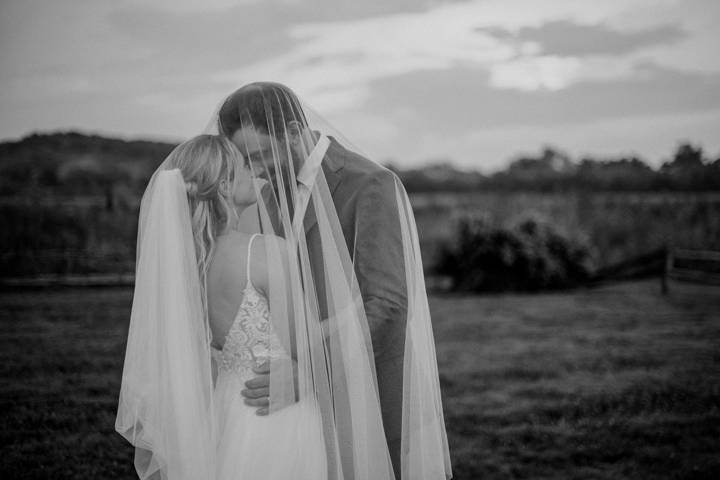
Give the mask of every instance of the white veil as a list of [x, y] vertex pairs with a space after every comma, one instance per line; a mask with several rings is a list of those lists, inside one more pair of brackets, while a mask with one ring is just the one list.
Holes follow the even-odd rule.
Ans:
[[185, 183], [179, 169], [161, 171], [154, 176], [143, 197], [139, 224], [135, 289], [115, 429], [136, 447], [135, 465], [139, 478], [184, 479], [215, 478], [215, 431], [212, 395], [213, 390], [209, 344], [209, 330], [204, 323], [199, 279]]
[[[390, 171], [363, 156], [286, 87], [268, 82], [245, 86], [224, 100], [206, 133], [229, 136], [253, 166], [257, 203], [242, 214], [244, 231], [264, 234], [269, 288], [267, 294], [273, 328], [281, 341], [277, 352], [269, 351], [269, 416], [286, 407], [288, 398], [316, 401], [321, 418], [329, 480], [443, 479], [452, 477], [441, 402], [435, 350], [416, 228], [408, 197], [398, 178]], [[136, 448], [136, 469], [142, 479], [158, 471], [163, 479], [214, 478], [216, 431], [211, 370], [210, 331], [203, 319], [202, 298], [183, 177], [166, 161], [155, 172], [142, 199], [139, 228], [136, 285], [116, 427]], [[297, 367], [295, 376], [281, 352], [289, 352]]]
[[[291, 272], [296, 279], [289, 309], [296, 322], [288, 334], [298, 349], [298, 366], [304, 364], [309, 392], [317, 398], [323, 413], [329, 462], [339, 461], [340, 469], [330, 472], [330, 478], [374, 479], [444, 479], [452, 476], [441, 401], [435, 349], [415, 221], [407, 194], [396, 174], [361, 154], [347, 139], [283, 84], [259, 82], [244, 86], [225, 99], [210, 124], [210, 132], [228, 136], [254, 165], [258, 202], [245, 228], [288, 239]], [[284, 378], [273, 384], [271, 370], [271, 396], [287, 387]], [[271, 305], [284, 305], [285, 298], [271, 298]], [[301, 335], [292, 336], [301, 331], [308, 345], [301, 345]], [[303, 349], [309, 356], [302, 360]]]

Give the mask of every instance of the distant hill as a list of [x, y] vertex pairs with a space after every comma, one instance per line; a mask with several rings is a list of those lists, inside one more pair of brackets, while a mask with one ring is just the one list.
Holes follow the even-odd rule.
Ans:
[[[446, 162], [413, 169], [400, 169], [389, 165], [400, 177], [409, 192], [524, 191], [720, 191], [720, 159], [707, 159], [701, 148], [682, 142], [660, 169], [653, 169], [639, 158], [596, 159], [586, 158], [575, 160], [557, 149], [545, 146], [536, 156], [519, 156], [504, 170], [488, 176], [476, 171], [461, 170]], [[43, 197], [50, 195], [69, 197], [105, 195], [109, 203], [116, 196], [131, 198], [139, 196], [152, 172], [173, 148], [175, 144], [140, 140], [128, 141], [74, 132], [30, 135], [18, 141], [0, 143], [0, 197], [35, 197], [41, 192]]]
[[0, 143], [0, 195], [11, 196], [32, 194], [39, 190], [60, 195], [83, 195], [104, 194], [111, 185], [120, 183], [136, 192], [141, 191], [150, 175], [175, 146], [174, 144], [139, 140], [129, 141], [73, 132], [47, 134], [32, 134], [18, 141]]

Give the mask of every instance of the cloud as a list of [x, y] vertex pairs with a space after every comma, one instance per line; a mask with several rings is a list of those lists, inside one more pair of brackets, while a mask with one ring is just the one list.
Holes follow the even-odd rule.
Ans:
[[705, 142], [710, 148], [720, 148], [715, 131], [720, 123], [720, 73], [712, 74], [670, 70], [650, 64], [637, 65], [637, 74], [632, 77], [606, 81], [581, 82], [560, 90], [525, 91], [510, 89], [495, 90], [490, 84], [490, 73], [482, 69], [466, 67], [443, 71], [428, 70], [374, 81], [368, 103], [362, 109], [365, 123], [393, 126], [382, 136], [368, 133], [347, 118], [352, 118], [352, 113], [339, 113], [331, 118], [353, 138], [362, 139], [361, 145], [370, 145], [376, 158], [394, 157], [399, 164], [411, 165], [438, 157], [450, 157], [459, 164], [491, 170], [500, 168], [518, 151], [534, 150], [544, 143], [552, 143], [578, 154], [591, 153], [615, 154], [633, 150], [653, 160], [662, 153], [667, 153], [674, 143], [684, 137]]
[[[486, 0], [443, 5], [427, 10], [345, 21], [304, 22], [291, 27], [288, 32], [293, 46], [281, 55], [220, 72], [212, 77], [215, 81], [240, 83], [255, 78], [273, 79], [289, 84], [315, 104], [335, 111], [361, 108], [370, 96], [369, 83], [417, 71], [446, 71], [461, 67], [479, 68], [489, 72], [491, 86], [498, 89], [514, 89], [528, 91], [565, 89], [579, 83], [611, 81], [639, 76], [637, 65], [650, 62], [672, 69], [673, 61], [662, 53], [669, 44], [679, 46], [691, 40], [697, 26], [697, 13], [680, 15], [676, 23], [668, 24], [663, 9], [680, 9], [678, 1], [633, 0], [597, 2], [586, 0], [551, 0], [513, 1]], [[708, 50], [697, 61], [700, 70], [713, 71], [714, 57]], [[643, 22], [627, 25], [627, 19], [637, 12], [644, 12]], [[661, 13], [655, 21], [647, 10], [653, 6]]]
[[143, 9], [149, 6], [158, 10], [176, 13], [195, 14], [199, 12], [203, 12], [217, 10], [225, 10], [232, 7], [243, 6], [250, 6], [259, 2], [256, 0], [158, 0], [126, 0], [124, 3], [131, 7]]
[[634, 69], [632, 64], [628, 62], [619, 62], [614, 59], [603, 58], [582, 60], [575, 57], [563, 57], [554, 55], [523, 57], [489, 66], [490, 76], [489, 85], [499, 89], [513, 89], [530, 91], [543, 90], [549, 90], [553, 91], [567, 88], [582, 81], [604, 81], [631, 76]]
[[602, 80], [580, 82], [561, 90], [520, 91], [511, 89], [499, 90], [491, 86], [491, 74], [482, 69], [464, 67], [442, 71], [429, 70], [374, 81], [369, 101], [364, 110], [391, 118], [397, 111], [397, 121], [406, 124], [412, 122], [411, 130], [422, 131], [430, 129], [444, 132], [513, 125], [577, 124], [612, 118], [704, 111], [720, 108], [720, 73], [709, 74], [672, 70], [649, 64], [635, 65], [635, 75], [610, 81]]
[[646, 47], [674, 43], [686, 37], [687, 33], [677, 25], [662, 25], [635, 31], [623, 31], [615, 29], [603, 24], [581, 24], [565, 20], [554, 20], [538, 26], [523, 27], [516, 31], [493, 27], [479, 28], [479, 32], [489, 34], [503, 40], [522, 44], [528, 42], [536, 43], [541, 53], [545, 55], [564, 56], [609, 55], [625, 54]]
[[142, 134], [183, 137], [200, 131], [223, 96], [246, 82], [267, 79], [287, 83], [320, 112], [374, 155], [420, 160], [438, 155], [468, 160], [471, 150], [489, 144], [499, 159], [544, 136], [563, 139], [558, 145], [601, 141], [588, 130], [599, 126], [620, 138], [624, 132], [611, 126], [634, 118], [637, 126], [626, 129], [625, 144], [636, 138], [643, 151], [655, 148], [641, 129], [653, 129], [661, 116], [669, 136], [673, 117], [715, 119], [705, 114], [718, 106], [720, 1], [706, 0], [471, 0], [465, 2], [308, 0], [190, 2], [129, 0], [125, 2], [23, 0], [2, 2], [0, 20], [0, 84], [0, 136], [17, 135], [36, 128], [82, 127], [135, 135]]
[[520, 153], [537, 153], [543, 145], [555, 145], [576, 159], [586, 156], [613, 158], [622, 155], [634, 155], [642, 158], [653, 166], [658, 166], [671, 155], [680, 140], [687, 140], [700, 145], [714, 158], [720, 155], [720, 145], [717, 141], [716, 127], [720, 124], [720, 109], [707, 112], [658, 115], [640, 115], [617, 119], [606, 119], [580, 124], [556, 125], [532, 125], [502, 126], [463, 133], [443, 134], [432, 132], [417, 136], [396, 158], [401, 165], [417, 165], [426, 159], [450, 157], [456, 165], [489, 173], [503, 168]]

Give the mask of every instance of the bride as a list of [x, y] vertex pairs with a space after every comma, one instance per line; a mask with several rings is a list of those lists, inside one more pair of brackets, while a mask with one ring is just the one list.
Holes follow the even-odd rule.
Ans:
[[[270, 280], [265, 259], [271, 248], [268, 244], [281, 239], [238, 231], [239, 213], [256, 202], [251, 174], [240, 153], [228, 139], [214, 135], [201, 135], [179, 145], [168, 157], [165, 170], [155, 177], [147, 220], [148, 228], [159, 230], [153, 235], [147, 233], [140, 245], [139, 280], [146, 272], [141, 269], [151, 262], [166, 267], [153, 272], [163, 277], [153, 279], [165, 284], [176, 305], [169, 304], [167, 299], [147, 302], [160, 310], [156, 319], [162, 319], [165, 309], [177, 309], [186, 300], [195, 301], [209, 321], [212, 349], [213, 403], [203, 407], [215, 410], [215, 418], [208, 418], [203, 410], [193, 412], [207, 420], [207, 425], [197, 425], [197, 418], [175, 418], [180, 422], [193, 422], [200, 430], [186, 432], [206, 441], [215, 441], [216, 452], [183, 450], [176, 452], [191, 456], [174, 458], [180, 468], [173, 472], [170, 458], [163, 458], [164, 450], [171, 454], [173, 443], [179, 448], [182, 439], [152, 438], [148, 427], [163, 428], [162, 424], [126, 425], [118, 414], [119, 430], [134, 443], [154, 449], [151, 457], [143, 450], [136, 463], [140, 478], [146, 478], [159, 471], [161, 478], [276, 479], [304, 478], [327, 479], [326, 458], [319, 410], [312, 398], [305, 398], [268, 417], [256, 416], [254, 408], [244, 403], [240, 393], [246, 381], [254, 376], [253, 369], [273, 357], [293, 362], [271, 325], [268, 303]], [[179, 298], [189, 291], [172, 291], [177, 286], [169, 276], [189, 273], [180, 271], [191, 255], [176, 258], [180, 265], [161, 257], [182, 244], [182, 238], [192, 239], [198, 280], [195, 299]], [[179, 385], [176, 393], [198, 394], [189, 390], [195, 369], [187, 373], [188, 386]], [[142, 401], [121, 396], [121, 412], [133, 403]], [[133, 319], [143, 299], [142, 292], [137, 292], [133, 306]], [[124, 375], [132, 373], [130, 362], [137, 361], [128, 350]], [[170, 403], [157, 407], [170, 408], [181, 399], [165, 398]], [[213, 434], [199, 435], [208, 425], [215, 429]], [[124, 377], [122, 387], [131, 387], [131, 378]], [[133, 322], [130, 329], [141, 330], [141, 326]], [[286, 250], [277, 248], [282, 259]], [[159, 420], [164, 415], [156, 411]], [[287, 265], [281, 260], [276, 265]]]
[[[312, 398], [307, 398], [266, 418], [255, 415], [255, 409], [243, 402], [240, 393], [245, 387], [244, 382], [254, 377], [253, 367], [261, 367], [271, 352], [279, 359], [293, 361], [272, 328], [268, 303], [269, 277], [265, 258], [269, 249], [266, 242], [282, 240], [269, 235], [249, 234], [238, 231], [241, 212], [257, 202], [251, 173], [241, 154], [229, 140], [220, 136], [202, 135], [182, 144], [170, 156], [168, 164], [179, 169], [187, 189], [193, 220], [192, 227], [200, 272], [206, 280], [200, 289], [206, 289], [207, 303], [213, 350], [213, 364], [216, 368], [215, 405], [218, 423], [217, 440], [217, 479], [269, 478], [294, 478], [323, 479], [327, 476], [322, 427], [317, 406]], [[283, 452], [283, 461], [279, 463], [274, 456]], [[277, 262], [286, 270], [287, 261]], [[281, 259], [286, 250], [279, 249]]]
[[[139, 219], [135, 289], [115, 429], [135, 446], [135, 467], [140, 478], [183, 479], [443, 479], [451, 476], [441, 405], [436, 360], [415, 226], [406, 193], [394, 174], [349, 151], [338, 133], [282, 88], [267, 99], [251, 100], [248, 111], [234, 106], [247, 100], [228, 97], [213, 123], [219, 131], [196, 137], [176, 147], [151, 178], [142, 200]], [[377, 203], [361, 212], [364, 220], [387, 208], [393, 225], [361, 223], [340, 196], [355, 199], [373, 192], [372, 183], [364, 182], [362, 167], [370, 169], [369, 179], [383, 178], [385, 208]], [[399, 319], [388, 332], [402, 328], [401, 337], [384, 335], [374, 303], [386, 288], [403, 290], [403, 308], [392, 315]], [[367, 262], [376, 255], [400, 274], [391, 286], [384, 277], [368, 291]], [[356, 221], [355, 242], [365, 241], [366, 253], [351, 244], [346, 224]], [[400, 365], [399, 374], [387, 375], [387, 365]], [[338, 166], [354, 158], [358, 166]], [[387, 243], [390, 230], [395, 245]]]

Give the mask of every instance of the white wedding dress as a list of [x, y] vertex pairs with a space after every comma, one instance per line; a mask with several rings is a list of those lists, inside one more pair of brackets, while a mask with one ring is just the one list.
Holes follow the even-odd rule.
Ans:
[[252, 370], [256, 357], [281, 356], [288, 357], [272, 327], [267, 298], [255, 288], [250, 280], [250, 255], [254, 234], [248, 245], [248, 279], [239, 308], [221, 350], [213, 347], [212, 354], [218, 368], [214, 400], [218, 424], [217, 467], [218, 480], [288, 480], [292, 479], [323, 480], [327, 478], [327, 465], [320, 414], [315, 399], [305, 399], [265, 416], [257, 416], [255, 408], [245, 404], [241, 392], [245, 387], [244, 382], [256, 376]]

